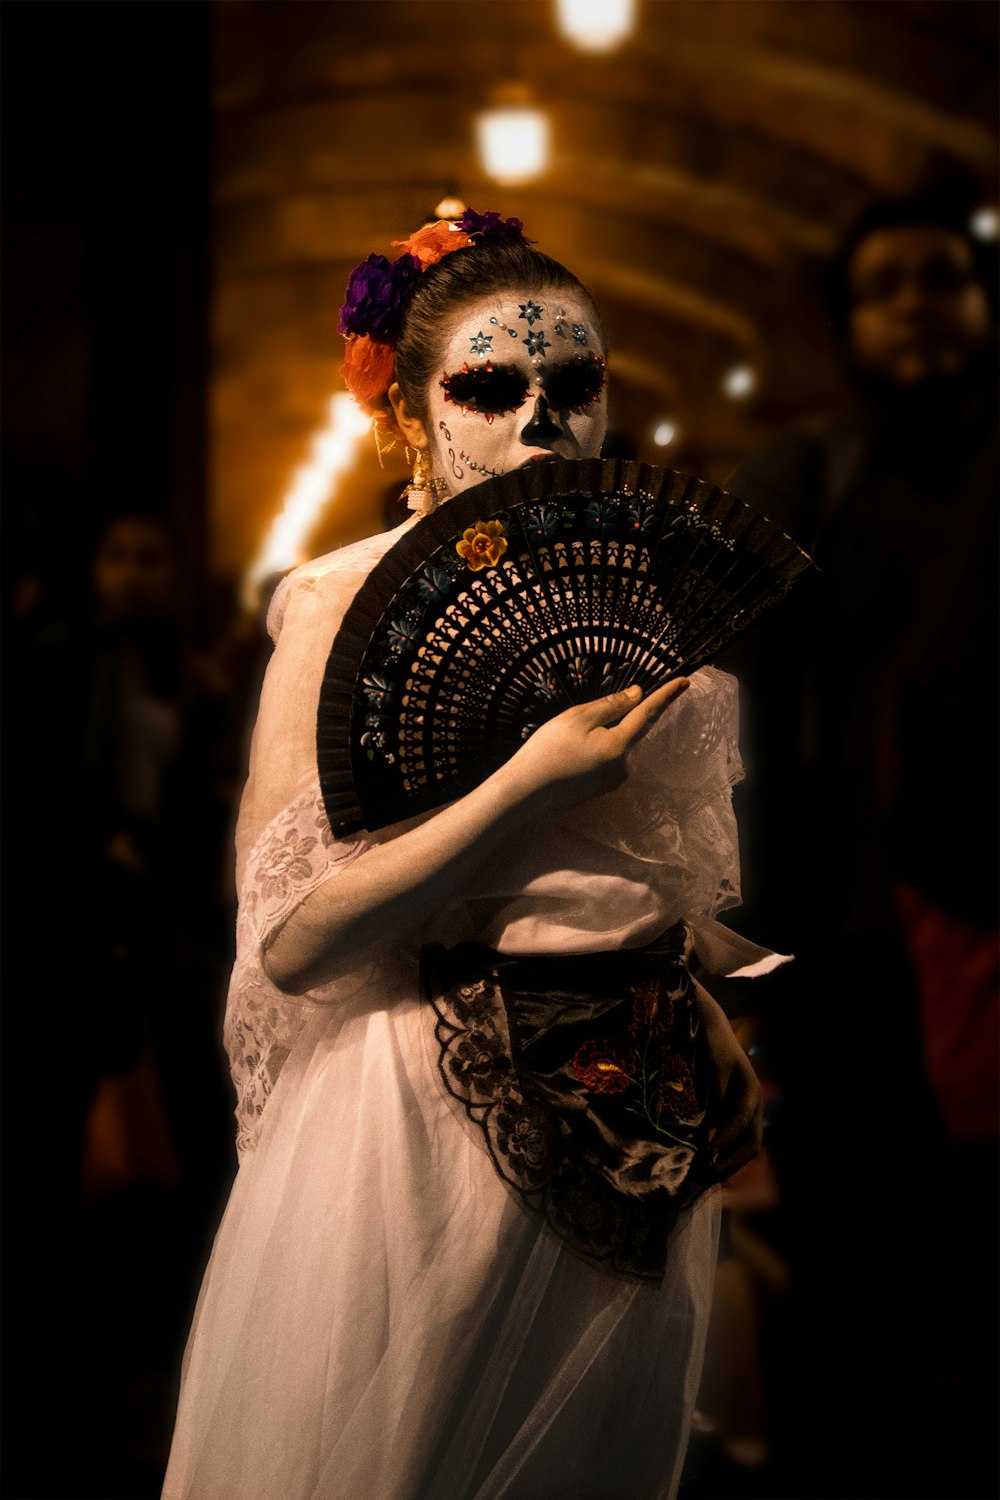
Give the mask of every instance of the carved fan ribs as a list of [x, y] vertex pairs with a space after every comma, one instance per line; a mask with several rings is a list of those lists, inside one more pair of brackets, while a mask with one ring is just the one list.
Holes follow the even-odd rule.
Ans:
[[[553, 461], [484, 482], [423, 518], [387, 553], [358, 593], [332, 646], [320, 703], [317, 744], [321, 784], [334, 833], [384, 826], [459, 797], [505, 761], [542, 722], [565, 708], [638, 682], [645, 691], [707, 663], [741, 630], [775, 604], [812, 563], [793, 541], [735, 497], [694, 477], [628, 461]], [[494, 561], [465, 545], [469, 560], [455, 549], [464, 536], [489, 546], [499, 524], [506, 544]]]

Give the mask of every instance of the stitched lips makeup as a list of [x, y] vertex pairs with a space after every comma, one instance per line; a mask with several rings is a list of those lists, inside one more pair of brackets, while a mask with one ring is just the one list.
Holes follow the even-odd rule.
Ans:
[[440, 374], [427, 395], [436, 469], [454, 494], [492, 475], [508, 472], [535, 457], [585, 458], [598, 456], [606, 427], [605, 366], [602, 335], [589, 308], [566, 290], [515, 301], [484, 299], [463, 308], [450, 328]]

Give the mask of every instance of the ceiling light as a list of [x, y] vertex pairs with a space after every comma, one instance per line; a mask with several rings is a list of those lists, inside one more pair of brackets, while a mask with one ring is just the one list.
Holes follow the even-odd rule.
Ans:
[[581, 50], [592, 52], [608, 52], [618, 46], [631, 31], [634, 21], [634, 0], [557, 0], [557, 16], [559, 27], [565, 37]]
[[457, 220], [466, 212], [467, 206], [459, 196], [449, 195], [441, 199], [433, 211], [434, 220]]
[[331, 399], [328, 425], [313, 438], [312, 459], [298, 470], [255, 560], [244, 578], [243, 595], [247, 608], [254, 608], [260, 592], [268, 579], [303, 561], [305, 546], [322, 512], [334, 493], [340, 476], [354, 462], [361, 441], [371, 429], [372, 423], [349, 394], [341, 393]]
[[732, 399], [742, 399], [748, 396], [756, 389], [757, 379], [755, 371], [749, 365], [735, 365], [729, 369], [723, 377], [722, 386], [723, 392]]
[[1000, 235], [1000, 211], [995, 205], [983, 205], [972, 213], [969, 224], [972, 233], [976, 238], [986, 241], [996, 240]]
[[659, 447], [669, 446], [675, 439], [677, 435], [676, 423], [669, 420], [663, 420], [655, 428], [652, 435], [653, 443]]
[[490, 107], [476, 116], [475, 125], [479, 153], [485, 171], [497, 182], [506, 185], [520, 184], [537, 176], [547, 167], [549, 150], [549, 117], [532, 104], [529, 90], [523, 84], [511, 83], [494, 90]]

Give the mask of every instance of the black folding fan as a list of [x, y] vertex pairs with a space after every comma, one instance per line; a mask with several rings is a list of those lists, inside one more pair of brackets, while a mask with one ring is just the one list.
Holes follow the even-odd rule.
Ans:
[[406, 531], [373, 569], [347, 611], [329, 654], [318, 710], [317, 751], [320, 782], [331, 827], [337, 836], [398, 822], [464, 795], [507, 760], [539, 725], [565, 708], [639, 683], [646, 692], [713, 660], [737, 634], [777, 603], [813, 564], [799, 546], [768, 519], [717, 486], [681, 473], [631, 460], [546, 460], [484, 482], [449, 500]]

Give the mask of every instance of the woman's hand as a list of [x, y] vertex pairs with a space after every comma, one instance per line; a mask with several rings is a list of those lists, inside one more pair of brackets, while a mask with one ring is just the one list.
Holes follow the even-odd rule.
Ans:
[[589, 703], [572, 706], [541, 726], [498, 774], [508, 778], [515, 795], [526, 798], [543, 797], [547, 809], [569, 806], [613, 790], [625, 780], [627, 754], [656, 721], [660, 714], [688, 688], [688, 678], [677, 678], [643, 699], [638, 685]]
[[720, 1181], [730, 1176], [759, 1154], [762, 1139], [763, 1123], [760, 1082], [722, 1007], [699, 985], [694, 993], [712, 1060], [712, 1101], [710, 1105], [717, 1122], [710, 1141], [709, 1156], [711, 1173]]

